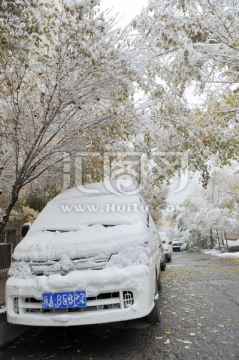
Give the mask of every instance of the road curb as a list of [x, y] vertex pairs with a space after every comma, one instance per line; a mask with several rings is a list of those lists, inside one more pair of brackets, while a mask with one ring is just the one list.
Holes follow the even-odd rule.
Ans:
[[2, 309], [0, 313], [0, 347], [2, 347], [15, 339], [30, 329], [30, 327], [26, 326], [18, 325], [14, 325], [7, 322], [6, 313], [4, 309]]

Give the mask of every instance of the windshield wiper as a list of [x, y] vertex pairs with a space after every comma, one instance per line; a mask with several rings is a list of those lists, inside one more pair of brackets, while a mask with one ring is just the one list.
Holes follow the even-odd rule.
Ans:
[[57, 231], [62, 233], [63, 232], [68, 232], [71, 230], [64, 230], [52, 229], [48, 229], [44, 231], [53, 232], [57, 232]]
[[100, 225], [104, 227], [113, 227], [118, 225], [115, 224], [111, 225], [113, 224], [91, 224], [87, 226], [89, 226]]

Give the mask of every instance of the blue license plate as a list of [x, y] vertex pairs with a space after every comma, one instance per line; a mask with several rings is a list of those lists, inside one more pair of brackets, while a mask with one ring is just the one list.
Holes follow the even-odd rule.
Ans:
[[82, 308], [86, 307], [87, 304], [86, 299], [86, 292], [84, 289], [83, 291], [63, 292], [47, 293], [43, 293], [42, 296], [42, 308], [45, 309], [49, 309], [68, 308]]

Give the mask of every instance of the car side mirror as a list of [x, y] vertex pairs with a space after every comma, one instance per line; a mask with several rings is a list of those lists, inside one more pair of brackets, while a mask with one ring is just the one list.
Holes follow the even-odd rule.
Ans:
[[24, 224], [23, 225], [21, 231], [21, 236], [24, 237], [25, 237], [31, 226], [31, 224], [30, 223], [26, 223]]

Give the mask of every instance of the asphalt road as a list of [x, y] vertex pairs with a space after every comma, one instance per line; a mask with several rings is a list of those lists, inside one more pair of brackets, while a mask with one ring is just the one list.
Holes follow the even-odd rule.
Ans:
[[161, 295], [162, 322], [160, 324], [150, 325], [143, 320], [108, 326], [94, 326], [67, 328], [34, 328], [11, 344], [0, 350], [0, 360], [21, 360], [32, 359], [36, 360], [57, 359], [68, 360], [72, 359], [87, 360], [169, 360], [173, 359], [186, 360], [220, 360], [239, 359], [239, 259], [225, 259], [197, 253], [179, 252], [174, 254], [174, 259], [163, 274], [163, 289]]

